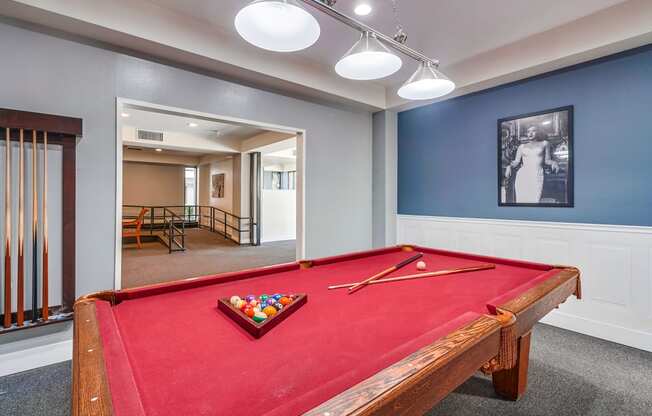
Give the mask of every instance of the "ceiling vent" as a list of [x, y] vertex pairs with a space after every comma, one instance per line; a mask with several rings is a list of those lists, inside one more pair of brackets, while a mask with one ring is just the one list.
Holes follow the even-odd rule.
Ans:
[[137, 130], [138, 138], [140, 140], [152, 141], [163, 142], [163, 132], [150, 131], [146, 130], [139, 130], [141, 129]]

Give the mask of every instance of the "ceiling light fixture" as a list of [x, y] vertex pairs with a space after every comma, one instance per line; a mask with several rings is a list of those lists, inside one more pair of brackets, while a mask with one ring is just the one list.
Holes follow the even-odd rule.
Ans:
[[160, 148], [156, 148], [155, 151], [157, 152], [161, 152], [164, 150]]
[[335, 66], [335, 71], [342, 77], [355, 80], [370, 80], [384, 78], [394, 73], [400, 69], [402, 65], [402, 60], [394, 54], [378, 40], [375, 34], [368, 32], [363, 32], [361, 37], [345, 55], [338, 62]]
[[411, 100], [423, 100], [434, 99], [448, 94], [455, 89], [455, 84], [439, 71], [434, 66], [431, 62], [421, 62], [417, 70], [403, 85], [398, 91], [398, 95], [403, 98]]
[[130, 114], [125, 112], [122, 112], [121, 115], [121, 117], [126, 118], [130, 117]]
[[[397, 72], [402, 66], [401, 59], [389, 51], [388, 47], [405, 55], [419, 62], [419, 68], [398, 91], [399, 96], [406, 99], [417, 100], [431, 99], [443, 96], [454, 90], [455, 84], [439, 71], [439, 61], [431, 58], [407, 46], [407, 36], [398, 18], [398, 0], [392, 0], [392, 5], [397, 25], [397, 31], [393, 38], [335, 9], [336, 0], [254, 0], [239, 11], [235, 19], [235, 25], [238, 32], [246, 41], [263, 49], [282, 52], [292, 52], [307, 48], [316, 42], [320, 35], [320, 26], [316, 19], [301, 6], [305, 4], [362, 33], [360, 39], [335, 66], [336, 72], [343, 77], [356, 80], [367, 80], [383, 78]], [[370, 8], [366, 0], [361, 1], [354, 11], [365, 11], [364, 5]]]
[[370, 14], [372, 10], [372, 8], [369, 4], [365, 3], [361, 3], [354, 8], [354, 13], [360, 16], [365, 16]]
[[290, 52], [302, 50], [314, 44], [320, 36], [320, 27], [316, 19], [301, 6], [298, 0], [255, 0], [239, 11], [235, 19], [235, 27], [239, 34], [248, 42], [262, 49], [279, 52]]
[[197, 127], [198, 125], [198, 124], [194, 122], [191, 122], [187, 123], [187, 126], [193, 128]]

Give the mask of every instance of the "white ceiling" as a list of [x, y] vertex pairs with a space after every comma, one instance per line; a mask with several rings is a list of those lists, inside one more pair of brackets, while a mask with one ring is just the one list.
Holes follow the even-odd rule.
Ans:
[[[237, 125], [210, 120], [172, 114], [162, 113], [134, 108], [126, 108], [122, 111], [130, 116], [122, 118], [124, 125], [130, 126], [140, 129], [155, 131], [172, 132], [179, 132], [199, 136], [211, 138], [219, 138], [222, 142], [240, 141], [265, 132], [265, 130], [249, 126]], [[191, 127], [188, 123], [195, 123], [196, 127]]]
[[281, 158], [292, 159], [296, 159], [296, 147], [286, 149], [277, 151], [262, 155], [265, 157], [272, 157]]
[[[233, 24], [234, 16], [249, 0], [65, 0], [0, 0], [0, 14], [207, 70], [213, 71], [221, 77], [320, 102], [343, 104], [368, 110], [401, 109], [424, 104], [420, 102], [406, 102], [397, 97], [396, 88], [413, 72], [415, 64], [405, 56], [402, 71], [384, 80], [371, 82], [346, 81], [334, 73], [333, 66], [359, 36], [355, 31], [309, 7], [322, 25], [321, 39], [308, 50], [290, 54], [280, 54], [261, 50], [249, 45], [236, 34]], [[398, 0], [401, 21], [409, 36], [408, 45], [441, 61], [441, 68], [459, 87], [451, 96], [480, 90], [589, 60], [652, 42], [652, 0]], [[395, 29], [390, 0], [369, 0], [375, 10], [361, 20], [391, 36]], [[338, 0], [336, 7], [349, 15], [358, 0]]]
[[[408, 45], [432, 58], [440, 60], [442, 69], [481, 53], [509, 44], [527, 37], [556, 27], [625, 1], [623, 0], [507, 0], [398, 0], [399, 18], [408, 36]], [[187, 15], [213, 26], [237, 38], [243, 48], [251, 49], [264, 54], [279, 57], [284, 55], [258, 50], [238, 37], [233, 24], [236, 13], [248, 2], [241, 0], [222, 0], [218, 1], [196, 0], [151, 0], [152, 2], [179, 13]], [[321, 25], [321, 37], [312, 47], [294, 54], [323, 66], [324, 70], [334, 73], [333, 66], [360, 36], [358, 32], [307, 6]], [[372, 13], [366, 16], [355, 16], [352, 9], [362, 0], [338, 0], [335, 8], [388, 35], [393, 35], [396, 28], [391, 0], [364, 0], [373, 7]], [[402, 56], [403, 66], [399, 72], [385, 79], [372, 81], [386, 86], [401, 85], [416, 70], [416, 63], [407, 57]]]

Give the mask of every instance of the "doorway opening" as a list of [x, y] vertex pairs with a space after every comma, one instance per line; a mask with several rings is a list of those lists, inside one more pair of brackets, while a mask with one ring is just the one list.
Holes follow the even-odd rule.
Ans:
[[261, 151], [263, 183], [261, 197], [261, 242], [287, 241], [296, 239], [296, 178], [297, 174], [296, 159], [296, 139], [292, 138], [273, 145]]
[[[129, 100], [117, 99], [116, 230], [116, 288], [125, 288], [286, 262], [303, 258], [305, 245], [303, 172], [305, 167], [304, 148], [305, 130], [213, 115]], [[265, 171], [276, 179], [276, 188], [265, 189]]]

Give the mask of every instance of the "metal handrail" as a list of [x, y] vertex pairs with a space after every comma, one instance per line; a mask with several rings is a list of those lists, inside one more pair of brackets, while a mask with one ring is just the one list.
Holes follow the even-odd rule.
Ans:
[[[199, 205], [171, 205], [167, 206], [159, 205], [148, 206], [144, 205], [123, 205], [123, 209], [140, 209], [145, 208], [149, 209], [148, 222], [143, 224], [144, 229], [148, 225], [152, 235], [155, 227], [167, 229], [167, 234], [175, 235], [175, 230], [185, 241], [185, 222], [196, 222], [198, 227], [206, 228], [223, 236], [238, 244], [242, 244], [242, 233], [249, 233], [249, 245], [259, 245], [260, 241], [255, 241], [255, 230], [258, 225], [249, 217], [242, 217], [216, 207]], [[167, 217], [174, 218], [183, 225], [183, 232], [179, 231], [177, 226], [168, 224]], [[123, 214], [123, 218], [133, 218], [134, 216]], [[157, 215], [157, 211], [162, 211], [163, 215]], [[174, 211], [183, 210], [182, 215]]]
[[[168, 238], [168, 245], [169, 253], [176, 251], [181, 251], [185, 250], [185, 220], [172, 211], [165, 207], [163, 209], [164, 224], [167, 224], [168, 230], [164, 229], [164, 233]], [[175, 225], [175, 219], [177, 223], [181, 223], [181, 229]], [[181, 236], [181, 242], [176, 241], [178, 236]], [[169, 221], [167, 218], [169, 212]], [[173, 249], [173, 245], [177, 247]]]
[[180, 208], [185, 210], [187, 208], [211, 208], [221, 212], [225, 213], [230, 216], [237, 218], [244, 219], [249, 219], [252, 217], [242, 217], [237, 215], [213, 206], [193, 205], [134, 205], [124, 204], [122, 208], [140, 208], [161, 209], [165, 208], [169, 209]]

